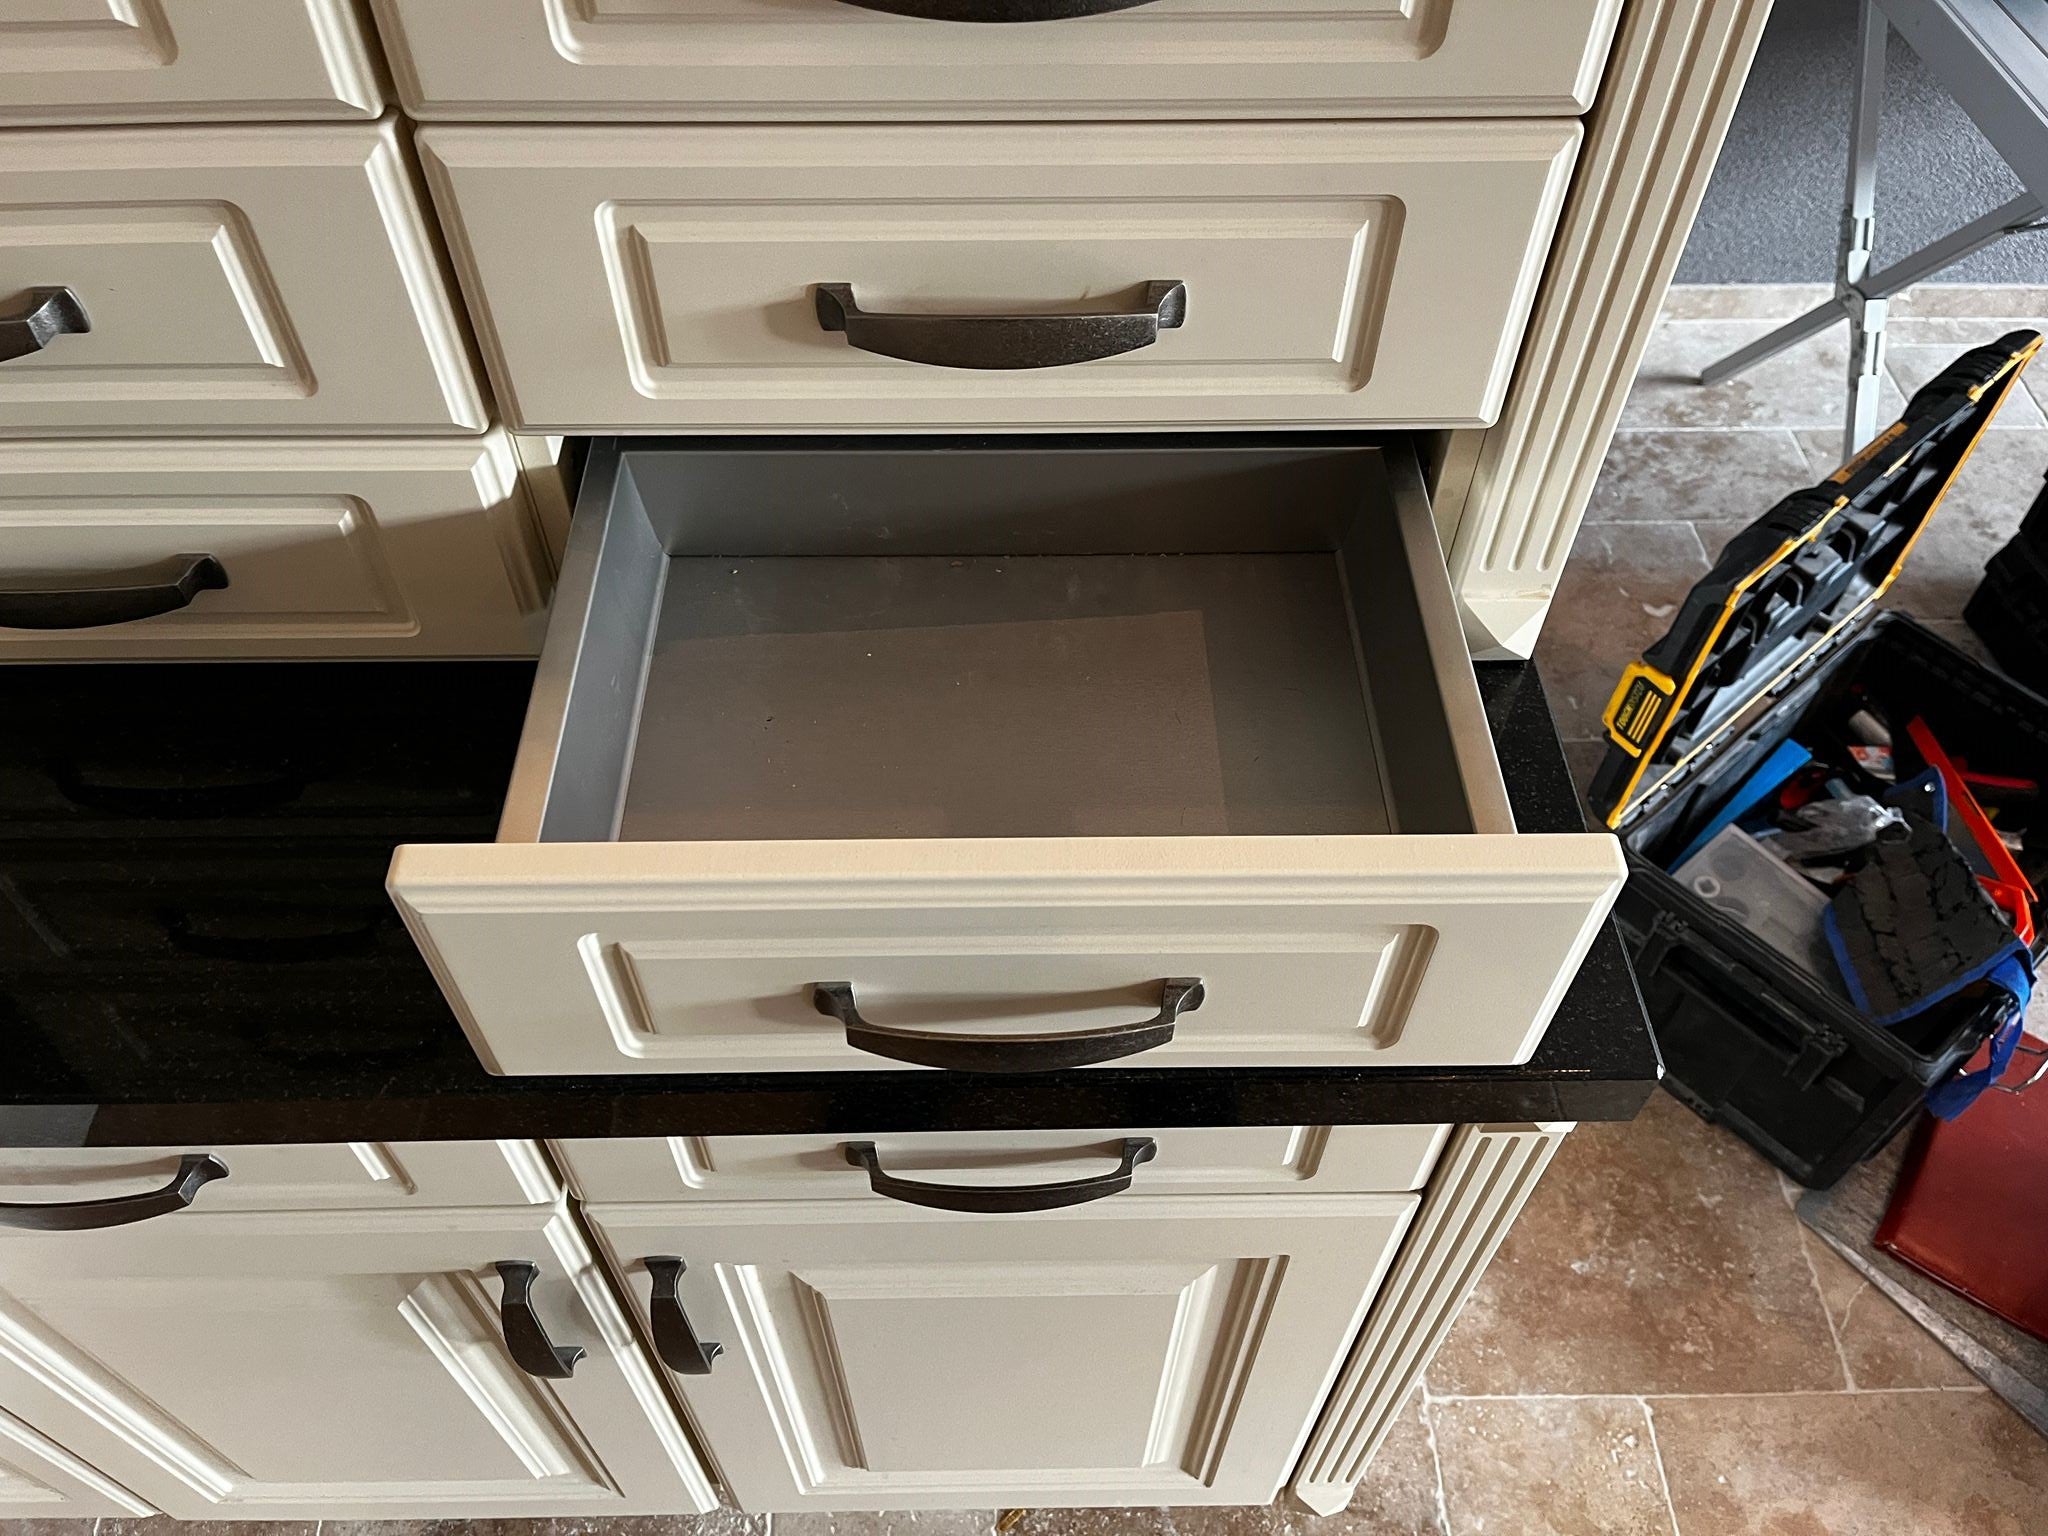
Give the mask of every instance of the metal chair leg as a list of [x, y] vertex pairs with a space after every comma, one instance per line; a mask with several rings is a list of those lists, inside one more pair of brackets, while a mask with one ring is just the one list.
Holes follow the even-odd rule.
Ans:
[[1854, 89], [1851, 138], [1836, 279], [1836, 297], [1850, 323], [1847, 408], [1845, 417], [1843, 459], [1849, 460], [1877, 432], [1889, 295], [1873, 294], [1867, 286], [1874, 246], [1877, 162], [1884, 95], [1888, 24], [1872, 0], [1863, 0], [1858, 21], [1858, 68]]

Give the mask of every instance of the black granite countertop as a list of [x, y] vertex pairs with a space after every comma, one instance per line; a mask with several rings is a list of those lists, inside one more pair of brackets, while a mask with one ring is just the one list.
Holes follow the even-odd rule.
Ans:
[[[346, 1140], [466, 1139], [1121, 1126], [1628, 1119], [1650, 1095], [1660, 1067], [1631, 973], [1611, 924], [1596, 941], [1535, 1057], [1522, 1067], [1246, 1069], [1103, 1067], [1035, 1076], [979, 1077], [931, 1071], [514, 1078], [487, 1075], [386, 907], [381, 864], [395, 840], [487, 835], [531, 667], [510, 663], [263, 664], [192, 666], [0, 669], [0, 702], [16, 745], [0, 751], [0, 1146], [211, 1145]], [[1581, 814], [1535, 666], [1499, 663], [1479, 667], [1482, 691], [1519, 826], [1525, 831], [1580, 830]], [[486, 765], [484, 780], [417, 759], [424, 732]], [[249, 893], [239, 913], [191, 897], [227, 887]], [[235, 720], [261, 720], [263, 729], [221, 758]], [[304, 890], [327, 893], [308, 910]]]

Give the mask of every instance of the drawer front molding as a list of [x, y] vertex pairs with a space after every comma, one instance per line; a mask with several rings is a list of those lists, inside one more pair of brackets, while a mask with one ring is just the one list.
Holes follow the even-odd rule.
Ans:
[[1420, 1377], [1571, 1126], [1567, 1124], [1461, 1126], [1439, 1162], [1421, 1210], [1314, 1429], [1291, 1486], [1296, 1496], [1318, 1514], [1335, 1515], [1345, 1508]]
[[1517, 0], [1359, 0], [1339, 8], [1307, 0], [1168, 0], [1117, 12], [1021, 27], [968, 25], [885, 13], [831, 0], [635, 5], [613, 0], [373, 0], [407, 110], [424, 120], [763, 120], [1351, 117], [1577, 114], [1590, 103], [1621, 0], [1546, 0], [1541, 25], [1532, 25]]
[[383, 109], [375, 51], [353, 0], [85, 0], [14, 0], [0, 26], [0, 127], [88, 125], [127, 122], [373, 118]]
[[[1575, 120], [1136, 126], [1109, 131], [1057, 126], [614, 128], [427, 127], [419, 140], [506, 418], [522, 431], [981, 429], [1327, 424], [1430, 426], [1486, 423], [1498, 412], [1576, 148]], [[1186, 318], [1134, 352], [1063, 366], [947, 367], [861, 352], [817, 317], [820, 288], [847, 285], [862, 308], [922, 314], [1060, 316], [1137, 304], [1150, 286], [1183, 286]]]
[[73, 292], [91, 328], [53, 337], [41, 350], [0, 362], [0, 436], [250, 432], [449, 433], [482, 431], [488, 418], [433, 230], [393, 122], [356, 125], [199, 126], [184, 130], [109, 128], [0, 136], [0, 305], [37, 286], [60, 285]]
[[205, 553], [219, 560], [229, 583], [161, 616], [94, 627], [41, 630], [0, 629], [0, 659], [534, 654], [538, 650], [554, 571], [546, 535], [507, 434], [470, 439], [0, 442], [0, 589], [11, 574], [72, 578], [87, 587], [95, 574], [145, 567], [179, 554]]

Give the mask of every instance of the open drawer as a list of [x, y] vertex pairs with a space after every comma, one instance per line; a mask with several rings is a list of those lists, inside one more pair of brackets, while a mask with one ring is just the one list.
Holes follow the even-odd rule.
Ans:
[[1264, 435], [1116, 439], [681, 441], [597, 445], [588, 470], [497, 844], [399, 848], [388, 885], [487, 1066], [507, 1074], [857, 1069], [904, 1063], [981, 1072], [1091, 1065], [1481, 1065], [1525, 1061], [1622, 880], [1622, 859], [1608, 835], [1515, 835], [1417, 467], [1406, 444]]

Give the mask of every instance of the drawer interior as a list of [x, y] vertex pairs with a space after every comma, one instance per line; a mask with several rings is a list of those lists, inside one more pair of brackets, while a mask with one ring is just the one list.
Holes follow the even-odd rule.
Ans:
[[1029, 439], [863, 443], [718, 440], [600, 448], [586, 477], [502, 840], [555, 842], [1453, 833], [1484, 830], [1499, 788], [1420, 483], [1404, 445], [1264, 435], [1257, 438]]

